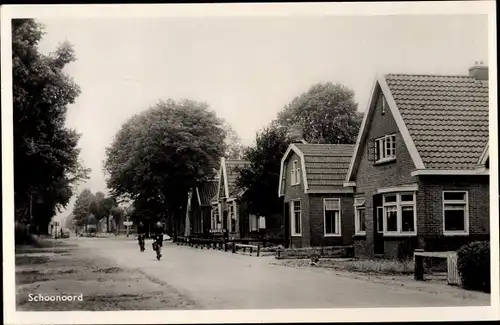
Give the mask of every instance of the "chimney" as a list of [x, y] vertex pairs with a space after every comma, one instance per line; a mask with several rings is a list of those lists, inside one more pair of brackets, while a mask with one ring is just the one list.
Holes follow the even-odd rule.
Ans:
[[292, 143], [306, 143], [306, 142], [303, 137], [303, 128], [299, 123], [295, 123], [297, 124], [292, 125], [289, 130], [289, 136]]
[[470, 77], [472, 77], [476, 80], [488, 80], [488, 67], [484, 65], [482, 61], [478, 62], [479, 61], [476, 61], [474, 66], [469, 69], [469, 73]]

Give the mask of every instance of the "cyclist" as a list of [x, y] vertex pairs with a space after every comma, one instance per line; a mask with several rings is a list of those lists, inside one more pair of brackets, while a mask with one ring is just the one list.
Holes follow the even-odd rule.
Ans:
[[[160, 249], [163, 245], [163, 239], [164, 229], [163, 225], [159, 220], [155, 225], [154, 230], [153, 228], [154, 240], [159, 246]], [[162, 255], [160, 252], [159, 256], [161, 257]]]
[[137, 229], [138, 239], [141, 251], [144, 251], [144, 243], [146, 231], [146, 228], [142, 221], [140, 221]]

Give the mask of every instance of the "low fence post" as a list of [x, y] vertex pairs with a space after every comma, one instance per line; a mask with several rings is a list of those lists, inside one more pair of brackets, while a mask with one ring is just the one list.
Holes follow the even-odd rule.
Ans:
[[257, 249], [257, 257], [261, 256], [260, 255], [260, 242], [258, 242]]
[[236, 253], [236, 245], [234, 241], [232, 243], [232, 253]]
[[419, 252], [423, 252], [423, 250], [418, 250], [416, 249], [414, 253], [414, 265], [415, 263], [414, 270], [414, 279], [417, 281], [423, 281], [424, 279], [424, 262], [423, 256], [419, 255], [416, 254]]

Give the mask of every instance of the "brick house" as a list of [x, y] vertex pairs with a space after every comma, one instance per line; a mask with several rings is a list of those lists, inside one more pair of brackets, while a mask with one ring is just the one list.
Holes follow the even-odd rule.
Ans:
[[186, 229], [185, 236], [192, 234], [207, 234], [211, 227], [211, 208], [212, 210], [211, 199], [217, 194], [218, 184], [218, 180], [208, 180], [203, 182], [197, 187], [192, 190], [188, 195], [186, 222]]
[[307, 144], [302, 139], [302, 143], [292, 143], [288, 148], [281, 161], [279, 195], [284, 197], [285, 241], [287, 247], [307, 247], [349, 245], [353, 243], [353, 188], [343, 186], [353, 151], [355, 145], [335, 144]]
[[462, 245], [474, 240], [489, 240], [489, 142], [488, 121], [489, 107], [487, 67], [475, 66], [469, 70], [469, 75], [460, 76], [391, 74], [378, 77], [375, 82], [368, 108], [365, 114], [344, 185], [355, 189], [354, 197], [355, 211], [355, 234], [354, 239], [355, 255], [361, 257], [373, 257], [400, 258], [410, 256], [416, 247], [431, 251], [456, 250]]
[[241, 238], [247, 236], [250, 232], [250, 221], [246, 205], [241, 198], [245, 191], [236, 187], [236, 182], [239, 175], [239, 169], [249, 166], [250, 162], [244, 160], [228, 159], [222, 158], [219, 173], [219, 180], [216, 194], [211, 200], [212, 213], [211, 220], [211, 229], [216, 230], [227, 230], [229, 233], [229, 238]]

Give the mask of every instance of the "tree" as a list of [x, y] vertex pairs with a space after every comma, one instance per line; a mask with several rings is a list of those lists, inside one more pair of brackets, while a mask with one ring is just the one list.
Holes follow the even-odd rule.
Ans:
[[92, 206], [95, 201], [95, 195], [88, 189], [84, 189], [78, 196], [75, 203], [72, 214], [74, 215], [75, 224], [77, 227], [81, 227], [87, 225], [89, 216], [92, 212]]
[[242, 159], [247, 148], [247, 147], [242, 144], [241, 140], [237, 134], [228, 123], [224, 123], [224, 128], [226, 131], [226, 151], [224, 156], [229, 159]]
[[176, 101], [175, 100], [161, 101], [155, 106], [129, 119], [121, 128], [106, 153], [104, 168], [107, 174], [107, 186], [115, 198], [126, 196], [134, 202], [134, 214], [153, 216], [158, 220], [165, 218], [169, 223], [169, 228], [176, 237], [179, 221], [182, 217], [188, 191], [206, 178], [211, 177], [226, 149], [225, 141], [226, 135], [223, 121], [212, 112], [206, 104], [188, 100]]
[[283, 127], [288, 128], [296, 123], [302, 126], [304, 138], [307, 142], [312, 143], [351, 144], [355, 143], [360, 125], [362, 120], [362, 114], [357, 112], [357, 104], [354, 98], [354, 92], [348, 88], [340, 84], [334, 84], [330, 82], [322, 84], [315, 84], [306, 92], [295, 98], [278, 114], [277, 123]]
[[110, 226], [109, 222], [112, 209], [117, 206], [116, 200], [111, 197], [106, 197], [104, 193], [98, 191], [95, 195], [94, 200], [91, 205], [90, 208], [91, 213], [93, 213], [98, 221], [106, 217], [107, 232], [111, 231], [110, 230]]
[[[78, 160], [79, 151], [77, 147], [80, 136], [73, 130], [64, 126], [68, 105], [73, 103], [80, 93], [80, 89], [63, 70], [66, 65], [75, 60], [75, 54], [70, 44], [62, 43], [53, 54], [43, 55], [38, 50], [38, 44], [43, 35], [43, 26], [31, 19], [13, 19], [12, 25], [13, 105], [14, 149], [14, 181], [16, 221], [30, 222], [46, 231], [48, 224], [56, 212], [67, 206], [76, 186], [80, 180], [88, 178], [89, 169], [85, 169]], [[34, 219], [30, 221], [30, 209]]]
[[246, 190], [243, 196], [243, 200], [248, 203], [249, 212], [259, 215], [269, 216], [278, 213], [282, 210], [282, 200], [277, 196], [280, 173], [280, 165], [282, 157], [288, 147], [289, 143], [286, 129], [271, 125], [256, 135], [256, 146], [247, 149], [244, 158], [250, 162], [250, 166], [240, 170], [240, 174], [237, 180], [237, 185]]

